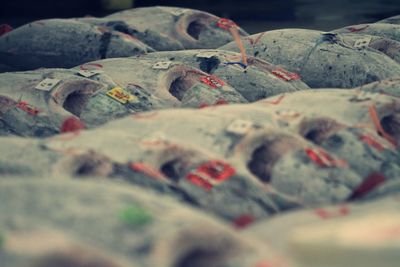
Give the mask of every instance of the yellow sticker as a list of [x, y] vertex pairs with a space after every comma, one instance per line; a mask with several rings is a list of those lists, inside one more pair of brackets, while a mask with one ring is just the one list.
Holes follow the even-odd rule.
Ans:
[[125, 104], [133, 102], [139, 102], [139, 101], [137, 97], [132, 95], [128, 92], [120, 87], [116, 87], [107, 92], [107, 95], [114, 99], [123, 104]]

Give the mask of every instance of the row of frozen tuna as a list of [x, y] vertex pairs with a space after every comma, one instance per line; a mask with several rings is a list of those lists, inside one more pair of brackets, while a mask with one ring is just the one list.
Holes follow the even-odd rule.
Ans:
[[[225, 50], [239, 51], [266, 61], [300, 75], [303, 81], [313, 88], [333, 87], [344, 88], [359, 86], [363, 84], [389, 78], [400, 75], [400, 67], [397, 63], [400, 59], [400, 26], [396, 17], [372, 24], [354, 25], [330, 32], [324, 32], [309, 30], [289, 29], [269, 31], [250, 36], [231, 21], [200, 11], [180, 8], [160, 7], [130, 9], [101, 18], [56, 19], [36, 21], [6, 33], [0, 37], [0, 60], [4, 70], [29, 70], [41, 67], [53, 67], [70, 68], [90, 61], [113, 57], [127, 57], [155, 51], [169, 51], [199, 48], [206, 49], [214, 49], [220, 47]], [[229, 63], [237, 62], [237, 67], [246, 67], [248, 62], [243, 57]], [[166, 52], [163, 56], [167, 56], [174, 53]]]
[[[318, 89], [278, 95], [250, 104], [217, 105], [200, 109], [167, 109], [136, 113], [83, 132], [83, 123], [76, 116], [65, 119], [61, 130], [68, 133], [40, 139], [23, 138], [10, 136], [0, 138], [2, 152], [0, 156], [1, 174], [35, 176], [69, 175], [77, 177], [86, 176], [114, 177], [175, 197], [229, 220], [233, 220], [244, 213], [256, 219], [294, 208], [379, 197], [398, 190], [400, 159], [397, 145], [400, 140], [400, 98], [372, 91], [385, 88], [385, 84], [373, 84], [362, 88], [345, 90], [339, 89]], [[55, 112], [40, 121], [40, 114], [28, 114], [27, 106], [21, 105], [3, 114], [3, 118], [12, 118], [8, 122], [13, 131], [21, 135], [47, 130], [53, 122], [51, 118], [64, 115], [56, 110], [62, 107], [53, 102]], [[113, 117], [95, 110], [86, 117], [104, 118], [108, 120]], [[92, 104], [114, 111], [112, 106], [91, 98]], [[103, 98], [125, 107], [122, 103], [104, 94]], [[49, 97], [41, 95], [40, 99]]]
[[1, 176], [0, 184], [0, 260], [3, 267], [46, 267], [63, 266], [86, 267], [133, 267], [137, 266], [190, 267], [327, 267], [349, 266], [360, 267], [397, 267], [399, 261], [400, 237], [399, 230], [400, 212], [399, 205], [400, 201], [399, 194], [366, 203], [356, 203], [325, 206], [290, 213], [252, 224], [252, 218], [246, 215], [237, 218], [232, 225], [226, 224], [211, 216], [171, 199], [145, 191], [138, 187], [110, 181], [75, 181], [65, 177], [41, 178], [7, 177]]

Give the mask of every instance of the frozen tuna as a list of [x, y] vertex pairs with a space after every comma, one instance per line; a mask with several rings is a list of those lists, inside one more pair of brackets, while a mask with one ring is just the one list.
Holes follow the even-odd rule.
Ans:
[[122, 57], [131, 56], [147, 52], [153, 50], [138, 40], [137, 40], [115, 31], [110, 31], [105, 28], [93, 26], [88, 24], [72, 20], [62, 19], [50, 19], [44, 20], [36, 21], [20, 27], [0, 36], [0, 61], [5, 64], [16, 70], [28, 70], [43, 67], [62, 67], [66, 68], [75, 66], [93, 60], [111, 57]]
[[[244, 43], [246, 48], [247, 54], [260, 58], [276, 65], [281, 65], [289, 71], [300, 74], [301, 79], [308, 85], [313, 88], [349, 88], [358, 86], [375, 81], [389, 78], [400, 75], [400, 65], [383, 54], [377, 51], [361, 51], [345, 43], [341, 35], [310, 30], [296, 29], [286, 29], [270, 31], [246, 37]], [[219, 48], [226, 50], [239, 51], [235, 43], [231, 43]]]
[[[104, 19], [111, 20], [117, 20], [122, 21], [131, 27], [138, 29], [144, 36], [147, 33], [157, 33], [165, 38], [169, 38], [178, 41], [185, 49], [204, 48], [216, 48], [234, 40], [230, 32], [230, 28], [234, 27], [238, 34], [246, 37], [247, 33], [236, 25], [231, 21], [215, 16], [206, 12], [186, 8], [166, 7], [157, 6], [155, 7], [147, 7], [131, 9], [109, 15]], [[163, 48], [156, 42], [160, 41], [149, 37], [142, 40], [155, 49]]]

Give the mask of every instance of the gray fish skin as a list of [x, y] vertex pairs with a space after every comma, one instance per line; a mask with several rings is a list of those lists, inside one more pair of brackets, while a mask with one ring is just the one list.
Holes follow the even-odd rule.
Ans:
[[[389, 78], [400, 75], [400, 65], [382, 53], [375, 51], [360, 51], [350, 46], [343, 41], [341, 36], [336, 34], [310, 30], [298, 29], [285, 29], [281, 30], [275, 30], [246, 37], [244, 43], [246, 50], [249, 55], [253, 55], [276, 65], [281, 65], [286, 69], [294, 73], [298, 73], [303, 81], [312, 88], [351, 88], [375, 81]], [[235, 42], [218, 48], [225, 50], [238, 51]]]
[[[389, 38], [377, 36], [362, 34], [342, 34], [343, 40], [350, 45], [360, 50], [366, 49], [367, 48], [371, 48], [381, 52], [388, 56], [394, 60], [398, 63], [400, 63], [400, 42]], [[360, 42], [365, 42], [365, 45], [361, 44], [361, 45], [356, 42], [362, 43]]]
[[62, 19], [50, 19], [37, 21], [24, 25], [5, 34], [0, 37], [0, 61], [9, 66], [15, 70], [28, 70], [43, 67], [62, 67], [67, 68], [98, 59], [110, 57], [124, 57], [131, 56], [147, 52], [152, 50], [151, 48], [137, 40], [127, 37], [118, 32], [109, 31], [84, 23], [72, 20]]
[[[115, 13], [105, 17], [105, 19], [114, 20], [119, 20], [124, 22], [131, 27], [135, 28], [144, 33], [149, 32], [155, 32], [162, 36], [178, 41], [185, 49], [208, 48], [216, 48], [234, 40], [229, 31], [219, 28], [216, 24], [220, 18], [206, 12], [185, 8], [165, 7], [157, 6], [155, 7], [147, 7], [131, 9]], [[146, 43], [157, 49], [157, 40], [151, 40], [149, 38]], [[249, 35], [245, 31], [239, 28], [239, 33], [243, 36]]]
[[379, 36], [395, 40], [396, 41], [400, 41], [400, 25], [393, 24], [379, 23], [373, 23], [369, 24], [361, 24], [343, 27], [343, 28], [335, 30], [332, 32], [339, 33], [346, 33], [363, 34]]
[[238, 64], [231, 64], [234, 62], [241, 62], [241, 54], [232, 52], [220, 50], [206, 50], [189, 50], [173, 52], [156, 52], [138, 56], [138, 58], [166, 61], [175, 61], [182, 62], [203, 71], [217, 76], [226, 81], [231, 85], [249, 101], [251, 102], [281, 93], [288, 92], [293, 92], [301, 90], [307, 90], [308, 86], [299, 79], [286, 80], [275, 75], [273, 72], [279, 68], [260, 59], [253, 57], [248, 58], [249, 65], [245, 68]]
[[[292, 258], [301, 266], [326, 267], [348, 266], [363, 267], [373, 267], [377, 265], [388, 267], [396, 267], [400, 259], [398, 252], [399, 248], [399, 235], [393, 234], [393, 229], [397, 229], [400, 215], [399, 202], [399, 192], [372, 201], [353, 203], [345, 203], [333, 206], [323, 206], [313, 209], [287, 213], [271, 220], [265, 220], [252, 225], [243, 231], [244, 233], [263, 240], [267, 244], [274, 243], [274, 247], [287, 257]], [[385, 260], [381, 261], [383, 256]]]
[[[231, 228], [214, 217], [188, 207], [169, 198], [154, 194], [137, 187], [103, 181], [84, 181], [72, 180], [65, 176], [53, 177], [29, 180], [25, 177], [2, 177], [0, 183], [1, 212], [0, 225], [2, 240], [0, 259], [4, 267], [49, 267], [61, 262], [69, 266], [97, 266], [118, 267], [137, 266], [141, 267], [160, 266], [172, 267], [179, 265], [182, 259], [188, 258], [193, 263], [202, 262], [202, 259], [190, 257], [192, 253], [204, 250], [214, 256], [206, 259], [207, 266], [236, 266], [231, 262], [242, 263], [238, 266], [252, 266], [245, 264], [245, 259], [251, 259], [255, 262], [272, 258], [275, 254], [262, 245], [236, 233]], [[27, 241], [41, 244], [34, 247], [27, 245]]]
[[400, 15], [395, 15], [397, 16], [393, 16], [382, 20], [377, 22], [378, 23], [394, 24], [396, 24], [400, 25]]
[[156, 32], [148, 29], [141, 31], [133, 25], [129, 25], [123, 21], [118, 19], [98, 18], [76, 18], [77, 21], [86, 23], [97, 26], [105, 27], [112, 31], [120, 32], [126, 34], [138, 39], [152, 48], [158, 51], [166, 51], [183, 50], [184, 48], [181, 43], [160, 32]]

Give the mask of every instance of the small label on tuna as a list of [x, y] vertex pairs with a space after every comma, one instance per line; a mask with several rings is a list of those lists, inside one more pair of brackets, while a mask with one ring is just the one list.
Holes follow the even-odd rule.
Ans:
[[215, 51], [209, 51], [205, 52], [202, 52], [196, 55], [196, 57], [201, 58], [208, 58], [217, 57], [218, 55], [219, 54]]
[[367, 48], [372, 40], [372, 37], [368, 36], [370, 37], [365, 37], [357, 40], [354, 44], [354, 48], [359, 49], [363, 49]]
[[245, 120], [237, 119], [239, 120], [234, 120], [226, 129], [227, 132], [230, 133], [238, 135], [244, 135], [248, 133], [253, 127], [253, 122]]
[[171, 9], [170, 13], [173, 15], [178, 17], [182, 15], [187, 12], [187, 9], [177, 8], [175, 9]]
[[107, 94], [108, 96], [121, 103], [124, 104], [135, 102], [139, 102], [138, 98], [137, 97], [132, 95], [128, 92], [120, 87], [116, 87], [107, 92]]
[[170, 67], [173, 62], [171, 61], [162, 61], [164, 62], [159, 62], [155, 63], [152, 67], [154, 69], [166, 70], [170, 68]]
[[45, 91], [49, 91], [53, 89], [56, 85], [60, 83], [61, 80], [57, 79], [45, 78], [47, 79], [42, 80], [39, 84], [35, 86], [35, 89]]
[[84, 77], [89, 78], [93, 76], [104, 72], [102, 70], [98, 70], [94, 69], [95, 70], [81, 70], [77, 73], [80, 75]]
[[200, 79], [201, 82], [208, 85], [209, 86], [215, 89], [218, 88], [223, 87], [225, 84], [222, 80], [215, 76], [211, 75], [209, 76], [202, 76]]

